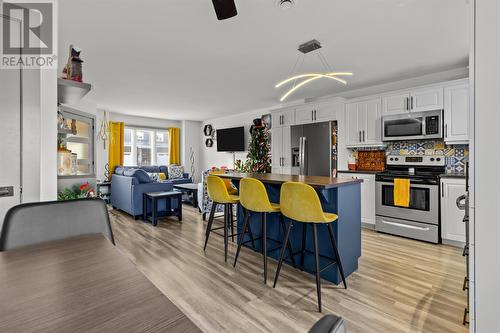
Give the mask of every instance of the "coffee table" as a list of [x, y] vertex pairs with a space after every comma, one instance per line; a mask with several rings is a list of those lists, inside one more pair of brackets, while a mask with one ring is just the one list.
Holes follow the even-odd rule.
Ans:
[[190, 183], [186, 184], [181, 184], [175, 185], [172, 187], [182, 193], [186, 193], [187, 195], [191, 195], [192, 197], [191, 203], [195, 208], [198, 207], [198, 184], [193, 183]]
[[[158, 201], [163, 199], [167, 200], [166, 211], [161, 213], [161, 217], [165, 216], [169, 216], [173, 215], [178, 217], [179, 221], [182, 221], [182, 192], [176, 191], [167, 191], [163, 192], [149, 192], [143, 194], [143, 221], [151, 221], [153, 226], [156, 226], [159, 215], [158, 208]], [[176, 199], [178, 204], [178, 208], [173, 210], [172, 205], [172, 199]], [[148, 202], [151, 201], [151, 216], [149, 216], [148, 211]]]

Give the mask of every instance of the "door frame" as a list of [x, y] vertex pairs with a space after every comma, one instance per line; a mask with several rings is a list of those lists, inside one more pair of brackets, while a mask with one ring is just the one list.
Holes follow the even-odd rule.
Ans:
[[[19, 142], [19, 166], [20, 170], [19, 175], [19, 203], [23, 203], [23, 165], [24, 167], [23, 158], [23, 145], [24, 141], [23, 134], [23, 120], [24, 122], [23, 114], [24, 116], [23, 109], [24, 111], [23, 104], [23, 67], [21, 63], [18, 70], [19, 72], [19, 115], [20, 113], [19, 122], [20, 139]], [[0, 13], [0, 19], [4, 20], [8, 20], [19, 24], [20, 31], [22, 31], [22, 21], [16, 18], [13, 18], [7, 15]], [[22, 48], [20, 48], [19, 53], [22, 54]], [[13, 70], [12, 68], [8, 70]]]

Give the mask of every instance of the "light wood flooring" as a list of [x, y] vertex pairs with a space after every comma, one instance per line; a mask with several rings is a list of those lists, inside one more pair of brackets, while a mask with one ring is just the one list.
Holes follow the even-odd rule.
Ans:
[[324, 314], [332, 313], [344, 317], [349, 333], [360, 332], [447, 332], [460, 333], [469, 330], [461, 324], [467, 294], [461, 288], [466, 265], [459, 249], [442, 245], [434, 245], [364, 230], [362, 234], [362, 256], [359, 261], [359, 270], [347, 279], [348, 286], [347, 290], [323, 280], [323, 314], [317, 313], [315, 280], [313, 276], [284, 265], [277, 288], [273, 290], [272, 285], [276, 264], [270, 259], [267, 286], [262, 283], [262, 261], [260, 255], [248, 249], [242, 249], [236, 270], [231, 266], [236, 247], [231, 244], [228, 264], [224, 264], [223, 239], [213, 234], [210, 239], [206, 254], [203, 250], [205, 224], [195, 208], [184, 205], [184, 221], [179, 223], [175, 218], [162, 219], [156, 227], [134, 220], [128, 215], [116, 210], [110, 211], [113, 230], [118, 248], [127, 255], [146, 276], [201, 329], [206, 332], [305, 332]]

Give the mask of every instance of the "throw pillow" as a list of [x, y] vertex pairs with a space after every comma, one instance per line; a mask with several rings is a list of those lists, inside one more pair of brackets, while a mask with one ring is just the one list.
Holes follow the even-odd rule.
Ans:
[[157, 183], [161, 181], [160, 173], [149, 172], [147, 173], [149, 177], [153, 183]]
[[175, 165], [169, 165], [168, 168], [168, 179], [181, 179], [183, 178], [184, 170], [183, 166]]

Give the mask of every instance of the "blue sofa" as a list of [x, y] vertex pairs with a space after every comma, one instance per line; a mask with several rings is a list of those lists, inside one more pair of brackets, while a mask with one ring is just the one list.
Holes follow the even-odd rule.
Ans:
[[[172, 191], [174, 185], [178, 184], [193, 183], [188, 174], [184, 173], [183, 178], [167, 180], [160, 182], [152, 182], [147, 173], [158, 173], [163, 172], [168, 176], [168, 172], [166, 166], [159, 166], [127, 167], [117, 166], [112, 176], [111, 187], [110, 202], [113, 208], [121, 210], [137, 218], [143, 214], [143, 194], [149, 192], [168, 191]], [[159, 212], [178, 207], [170, 207], [168, 203], [162, 200], [158, 204], [158, 208]]]

